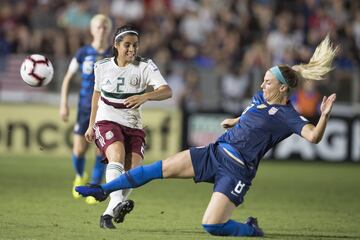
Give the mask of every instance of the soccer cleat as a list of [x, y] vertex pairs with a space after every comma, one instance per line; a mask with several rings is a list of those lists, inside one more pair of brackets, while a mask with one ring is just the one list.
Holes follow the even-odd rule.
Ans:
[[247, 224], [251, 226], [254, 230], [253, 234], [251, 235], [254, 236], [262, 237], [264, 236], [264, 232], [262, 230], [259, 226], [258, 223], [257, 218], [251, 217], [249, 217], [245, 222], [245, 224]]
[[113, 217], [109, 215], [105, 214], [107, 215], [102, 215], [100, 218], [100, 227], [106, 229], [114, 229], [116, 228], [112, 221]]
[[113, 210], [114, 217], [114, 221], [117, 223], [121, 223], [124, 221], [125, 215], [131, 212], [134, 207], [134, 201], [130, 200], [126, 200], [124, 201], [119, 203]]
[[87, 186], [79, 186], [75, 187], [75, 191], [79, 193], [81, 196], [86, 197], [92, 196], [93, 197], [98, 201], [100, 202], [105, 200], [108, 196], [103, 190], [100, 185], [89, 185]]
[[94, 205], [99, 203], [99, 201], [97, 201], [94, 197], [90, 196], [89, 196], [85, 198], [85, 202], [90, 205]]
[[76, 176], [74, 181], [73, 182], [72, 194], [74, 198], [75, 199], [79, 199], [81, 197], [78, 192], [75, 191], [75, 189], [76, 187], [81, 185], [85, 185], [88, 179], [88, 177], [86, 173], [84, 173], [83, 176], [78, 176], [78, 175]]

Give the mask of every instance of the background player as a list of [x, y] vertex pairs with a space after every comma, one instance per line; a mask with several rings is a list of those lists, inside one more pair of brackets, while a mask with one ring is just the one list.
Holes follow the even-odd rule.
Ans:
[[309, 63], [292, 67], [285, 65], [275, 66], [268, 70], [261, 85], [262, 91], [255, 94], [250, 105], [239, 118], [223, 120], [222, 124], [225, 128], [229, 128], [216, 142], [205, 147], [193, 148], [176, 154], [163, 161], [159, 161], [152, 164], [135, 168], [111, 182], [98, 186], [80, 186], [75, 189], [83, 196], [93, 196], [100, 200], [105, 200], [108, 194], [119, 189], [138, 187], [154, 179], [169, 178], [194, 178], [194, 182], [209, 182], [214, 183], [213, 194], [203, 217], [202, 224], [205, 230], [213, 235], [228, 236], [263, 236], [263, 231], [259, 228], [256, 218], [250, 217], [243, 223], [231, 220], [232, 213], [237, 206], [243, 202], [244, 196], [248, 190], [255, 175], [260, 161], [264, 154], [275, 145], [292, 134], [296, 133], [312, 143], [317, 143], [322, 139], [333, 104], [336, 98], [335, 94], [323, 98], [321, 106], [321, 116], [316, 126], [310, 123], [295, 110], [288, 100], [290, 88], [295, 88], [300, 80], [306, 79], [311, 80], [322, 80], [325, 74], [332, 70], [332, 62], [337, 52], [337, 48], [332, 48], [328, 36], [317, 48]]
[[[90, 142], [96, 139], [96, 143], [99, 148], [107, 159], [108, 163], [106, 170], [106, 181], [109, 182], [121, 175], [126, 170], [140, 165], [144, 155], [145, 133], [142, 129], [142, 122], [139, 107], [148, 100], [163, 100], [171, 97], [172, 93], [157, 67], [152, 60], [142, 58], [137, 56], [139, 45], [139, 33], [133, 26], [122, 26], [116, 30], [113, 47], [114, 57], [104, 59], [96, 63], [95, 68], [95, 86], [92, 101], [92, 107], [90, 120], [88, 129], [85, 134], [86, 139]], [[127, 200], [130, 190], [112, 192], [111, 198], [107, 208], [100, 218], [100, 227], [105, 228], [115, 228], [112, 220], [118, 223], [123, 222], [124, 216], [132, 210], [134, 205], [133, 201]], [[145, 93], [145, 91], [150, 86], [154, 89]]]
[[[87, 175], [84, 170], [85, 166], [85, 154], [88, 147], [88, 144], [85, 139], [84, 135], [88, 127], [91, 109], [91, 100], [94, 87], [94, 73], [93, 68], [96, 61], [111, 55], [108, 40], [112, 25], [111, 21], [106, 15], [98, 14], [91, 19], [90, 26], [90, 32], [93, 38], [93, 39], [90, 45], [86, 45], [79, 49], [73, 59], [72, 59], [67, 72], [64, 77], [61, 90], [60, 113], [61, 119], [66, 122], [69, 116], [68, 95], [70, 82], [74, 77], [78, 70], [80, 69], [82, 79], [77, 112], [77, 120], [74, 128], [72, 160], [76, 175], [75, 179], [73, 183], [73, 188], [72, 192], [75, 199], [80, 197], [78, 193], [74, 190], [75, 186], [82, 185], [88, 182]], [[98, 184], [101, 182], [105, 167], [104, 163], [101, 163], [102, 157], [99, 151], [97, 150], [95, 163], [90, 183], [94, 184]], [[96, 203], [95, 199], [91, 197], [85, 199], [87, 203], [92, 204]]]

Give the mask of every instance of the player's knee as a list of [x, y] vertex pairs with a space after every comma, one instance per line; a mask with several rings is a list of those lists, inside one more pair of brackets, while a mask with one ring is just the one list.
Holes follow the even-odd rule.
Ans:
[[202, 224], [203, 227], [205, 231], [212, 235], [217, 236], [224, 236], [223, 229], [223, 224]]

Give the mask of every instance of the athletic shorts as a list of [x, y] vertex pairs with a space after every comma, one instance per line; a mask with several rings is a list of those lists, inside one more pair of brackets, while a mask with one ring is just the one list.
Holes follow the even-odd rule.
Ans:
[[142, 158], [144, 157], [145, 139], [146, 133], [141, 129], [127, 127], [114, 122], [108, 121], [100, 121], [95, 123], [94, 127], [95, 133], [95, 142], [97, 146], [100, 150], [103, 156], [105, 157], [104, 162], [107, 162], [106, 155], [106, 150], [108, 146], [117, 141], [123, 142], [125, 149], [125, 153], [135, 153], [139, 154]]
[[205, 182], [214, 183], [213, 192], [219, 192], [225, 195], [237, 206], [243, 202], [245, 195], [251, 184], [252, 176], [249, 172], [246, 166], [242, 166], [230, 157], [216, 144], [210, 144], [209, 146], [190, 148], [190, 152], [195, 175], [194, 182]]
[[76, 123], [74, 127], [74, 131], [73, 131], [75, 134], [82, 135], [84, 136], [87, 129], [88, 129], [90, 116], [91, 112], [91, 108], [89, 111], [88, 109], [84, 110], [80, 108], [80, 105], [77, 114], [77, 118]]

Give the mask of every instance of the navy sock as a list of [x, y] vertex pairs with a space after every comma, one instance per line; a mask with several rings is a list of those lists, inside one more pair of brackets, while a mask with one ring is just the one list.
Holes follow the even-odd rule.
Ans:
[[124, 189], [132, 188], [136, 188], [145, 184], [150, 181], [155, 179], [159, 179], [163, 178], [162, 173], [162, 161], [157, 161], [155, 163], [143, 166], [136, 167], [121, 175], [117, 178], [105, 184], [100, 185], [106, 193], [110, 193], [117, 190]]
[[96, 158], [95, 163], [93, 169], [91, 180], [90, 184], [100, 184], [102, 180], [105, 170], [106, 165], [100, 161], [104, 158], [100, 155], [97, 155]]
[[202, 225], [204, 229], [212, 235], [221, 236], [252, 236], [254, 233], [254, 229], [250, 225], [241, 223], [233, 220], [230, 220], [225, 223], [221, 224], [204, 224]]
[[73, 166], [77, 175], [82, 176], [83, 176], [85, 164], [85, 159], [82, 155], [82, 157], [79, 157], [74, 154], [72, 154], [72, 158]]

